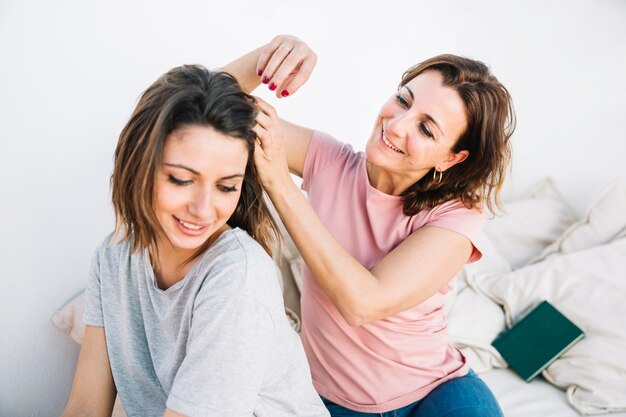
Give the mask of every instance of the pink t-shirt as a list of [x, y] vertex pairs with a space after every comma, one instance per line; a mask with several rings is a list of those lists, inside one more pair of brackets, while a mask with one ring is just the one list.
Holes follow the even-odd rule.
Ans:
[[[449, 284], [418, 306], [378, 321], [358, 327], [350, 326], [317, 284], [306, 264], [303, 268], [303, 286], [301, 293], [303, 326], [302, 337], [310, 365], [314, 384], [319, 394], [335, 403], [360, 412], [379, 413], [402, 407], [422, 398], [438, 385], [449, 379], [465, 375], [469, 368], [462, 354], [448, 343], [446, 321], [444, 313], [444, 294], [450, 290]], [[403, 214], [401, 197], [386, 194], [372, 187], [368, 180], [364, 155], [320, 132], [314, 132], [304, 164], [302, 189], [307, 191], [310, 203], [339, 243], [366, 268], [370, 269], [414, 231], [426, 225], [442, 227], [463, 234], [475, 243], [485, 223], [480, 211], [467, 209], [460, 201], [451, 201], [409, 217]], [[468, 263], [481, 258], [480, 251], [475, 247]]]

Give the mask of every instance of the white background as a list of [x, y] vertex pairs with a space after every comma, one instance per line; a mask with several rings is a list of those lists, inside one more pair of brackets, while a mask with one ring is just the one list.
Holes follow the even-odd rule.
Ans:
[[113, 226], [108, 184], [117, 137], [142, 91], [167, 69], [185, 63], [200, 63], [214, 69], [269, 40], [277, 33], [290, 33], [307, 40], [319, 56], [317, 69], [309, 83], [294, 96], [279, 101], [264, 91], [258, 93], [277, 106], [282, 117], [328, 132], [362, 150], [380, 106], [394, 91], [404, 69], [435, 54], [450, 52], [486, 61], [513, 95], [519, 123], [514, 139], [514, 164], [509, 189], [515, 191], [527, 188], [543, 176], [550, 175], [579, 216], [610, 178], [626, 179], [623, 160], [626, 153], [626, 0], [415, 1], [326, 0], [192, 1], [0, 0], [0, 416], [56, 416], [62, 410], [71, 384], [78, 348], [49, 322], [53, 313], [83, 288], [94, 247]]

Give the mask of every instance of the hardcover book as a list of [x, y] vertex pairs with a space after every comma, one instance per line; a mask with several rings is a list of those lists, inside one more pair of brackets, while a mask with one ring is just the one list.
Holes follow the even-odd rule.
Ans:
[[512, 369], [525, 380], [529, 382], [577, 342], [584, 337], [584, 332], [547, 301], [542, 302], [508, 330], [499, 335], [492, 343]]

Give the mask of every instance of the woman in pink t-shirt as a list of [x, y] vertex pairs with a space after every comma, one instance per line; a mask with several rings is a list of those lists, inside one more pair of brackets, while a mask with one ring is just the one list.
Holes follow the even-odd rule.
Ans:
[[[435, 416], [502, 416], [499, 406], [486, 385], [471, 371], [462, 354], [448, 343], [443, 305], [451, 280], [464, 264], [479, 259], [481, 254], [475, 243], [483, 225], [482, 207], [496, 205], [510, 158], [510, 139], [515, 123], [510, 94], [482, 63], [452, 55], [439, 55], [409, 69], [403, 75], [398, 89], [381, 108], [364, 152], [356, 152], [330, 136], [281, 120], [270, 105], [259, 99], [260, 112], [257, 117], [255, 163], [267, 191], [305, 261], [301, 294], [303, 323], [302, 337], [316, 388], [332, 415]], [[300, 39], [279, 35], [270, 42], [238, 59], [224, 68], [237, 78], [244, 89], [251, 91], [263, 82], [281, 98], [293, 94], [309, 77], [317, 57]], [[293, 182], [288, 172], [301, 176], [308, 200]]]

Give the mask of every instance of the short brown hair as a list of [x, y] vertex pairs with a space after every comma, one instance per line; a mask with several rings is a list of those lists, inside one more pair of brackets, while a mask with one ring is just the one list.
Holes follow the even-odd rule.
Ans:
[[405, 215], [413, 215], [425, 208], [430, 208], [452, 199], [460, 199], [467, 208], [480, 207], [485, 203], [493, 213], [495, 207], [500, 207], [500, 192], [511, 158], [510, 138], [514, 131], [516, 122], [511, 97], [507, 90], [482, 62], [449, 54], [444, 54], [431, 58], [407, 70], [402, 76], [400, 88], [425, 71], [436, 71], [442, 75], [444, 86], [454, 89], [464, 103], [467, 121], [467, 127], [451, 150], [456, 153], [462, 150], [469, 150], [469, 156], [462, 162], [451, 167], [444, 172], [440, 182], [433, 180], [432, 170], [403, 193], [403, 207]]
[[[166, 139], [171, 132], [184, 126], [209, 126], [223, 134], [244, 140], [248, 147], [248, 160], [241, 191], [241, 195], [235, 210], [227, 223], [232, 227], [239, 227], [247, 231], [271, 255], [272, 244], [279, 236], [278, 229], [264, 201], [262, 187], [253, 162], [255, 135], [252, 129], [256, 122], [257, 109], [254, 98], [243, 91], [232, 76], [223, 72], [212, 72], [199, 65], [186, 65], [172, 69], [162, 76], [143, 93], [129, 121], [121, 132], [115, 153], [114, 168], [111, 178], [112, 198], [116, 219], [115, 237], [123, 231], [122, 238], [131, 242], [133, 250], [156, 249], [157, 236], [162, 229], [154, 211], [156, 173], [162, 161], [163, 150]], [[202, 247], [191, 259], [203, 252], [207, 247]]]

